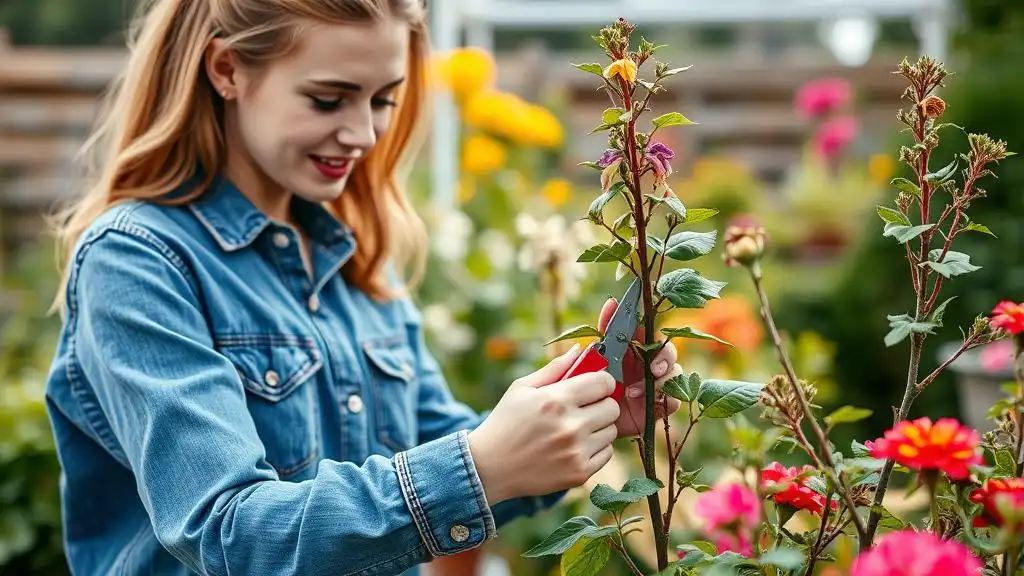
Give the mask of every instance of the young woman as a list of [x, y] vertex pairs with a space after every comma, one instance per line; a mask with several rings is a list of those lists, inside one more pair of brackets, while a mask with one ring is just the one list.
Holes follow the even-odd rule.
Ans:
[[[423, 243], [421, 228], [396, 182], [424, 109], [427, 38], [422, 0], [155, 0], [144, 7], [125, 70], [91, 145], [97, 153], [95, 180], [62, 222], [61, 237], [69, 256], [59, 305], [65, 324], [48, 383], [48, 402], [64, 476], [61, 484], [67, 557], [75, 575], [166, 574], [393, 574], [416, 570], [417, 564], [479, 546], [504, 522], [553, 504], [566, 489], [580, 485], [609, 460], [615, 438], [638, 433], [633, 420], [643, 422], [643, 385], [629, 391], [623, 406], [608, 397], [612, 377], [600, 372], [557, 382], [579, 352], [571, 352], [513, 383], [486, 418], [454, 400], [423, 340], [420, 317], [404, 290], [399, 272]], [[661, 382], [680, 371], [670, 345], [654, 369]], [[610, 300], [598, 321], [607, 322], [615, 303]]]

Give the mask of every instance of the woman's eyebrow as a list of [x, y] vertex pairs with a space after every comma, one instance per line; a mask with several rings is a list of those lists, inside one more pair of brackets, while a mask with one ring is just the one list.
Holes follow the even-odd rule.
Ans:
[[[349, 91], [355, 92], [359, 92], [363, 90], [363, 86], [353, 82], [335, 79], [314, 79], [311, 83], [324, 87]], [[381, 88], [382, 91], [396, 87], [404, 81], [404, 77], [388, 83]]]

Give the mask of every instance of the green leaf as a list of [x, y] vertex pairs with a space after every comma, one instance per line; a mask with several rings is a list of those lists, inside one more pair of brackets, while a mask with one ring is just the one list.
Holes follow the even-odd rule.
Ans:
[[904, 178], [894, 178], [890, 183], [902, 191], [912, 195], [919, 200], [923, 199], [921, 191], [918, 185]]
[[662, 239], [648, 234], [647, 238], [647, 242], [648, 246], [652, 248], [657, 254], [663, 253], [665, 249], [664, 243]]
[[604, 169], [596, 162], [592, 161], [585, 161], [577, 164], [578, 166], [591, 168], [600, 171]]
[[568, 329], [558, 336], [546, 343], [545, 346], [561, 341], [578, 338], [597, 337], [601, 337], [604, 335], [596, 328], [589, 325], [581, 325]]
[[931, 334], [938, 326], [932, 322], [919, 322], [907, 314], [900, 315], [888, 315], [887, 317], [891, 329], [884, 339], [886, 346], [891, 347], [900, 342], [912, 333]]
[[669, 112], [652, 119], [652, 124], [655, 128], [659, 128], [680, 125], [697, 124], [677, 112]]
[[717, 230], [708, 232], [699, 232], [685, 231], [673, 235], [667, 240], [665, 256], [678, 261], [688, 261], [708, 254], [714, 249], [717, 238]]
[[839, 408], [824, 418], [827, 426], [833, 426], [844, 423], [854, 423], [867, 418], [873, 413], [872, 410], [847, 405]]
[[632, 247], [626, 242], [616, 241], [612, 244], [599, 244], [585, 250], [578, 258], [577, 262], [624, 262], [630, 254]]
[[524, 557], [536, 557], [561, 554], [570, 548], [583, 537], [597, 538], [614, 533], [616, 528], [612, 526], [602, 528], [597, 526], [593, 520], [584, 516], [579, 516], [570, 519], [564, 523], [541, 542], [523, 554]]
[[588, 211], [588, 219], [596, 223], [604, 222], [603, 213], [605, 207], [617, 193], [614, 188], [611, 188], [604, 192], [594, 199], [590, 205]]
[[616, 490], [605, 484], [599, 484], [591, 491], [590, 499], [593, 504], [600, 509], [608, 512], [619, 513], [631, 504], [638, 502], [644, 498], [656, 493], [662, 486], [658, 482], [645, 478], [631, 478], [625, 484], [621, 490]]
[[882, 505], [872, 507], [872, 511], [879, 512], [880, 516], [879, 528], [883, 528], [889, 531], [896, 531], [904, 529], [906, 527], [906, 523], [902, 520], [894, 515]]
[[720, 210], [705, 208], [691, 208], [687, 210], [687, 215], [685, 219], [685, 223], [690, 224], [706, 220], [711, 218], [718, 214]]
[[705, 416], [711, 418], [726, 418], [752, 407], [757, 401], [763, 388], [762, 384], [741, 381], [709, 379], [702, 381], [698, 394], [697, 400], [702, 408], [699, 416]]
[[633, 234], [633, 229], [631, 225], [632, 221], [632, 212], [626, 212], [619, 217], [613, 224], [612, 228], [616, 233], [625, 238], [630, 238]]
[[938, 171], [933, 173], [928, 174], [925, 176], [925, 180], [931, 183], [941, 183], [953, 176], [958, 165], [958, 160], [954, 160]]
[[908, 217], [898, 210], [883, 206], [877, 206], [877, 212], [881, 219], [888, 224], [893, 224], [911, 226], [912, 224]]
[[697, 399], [701, 382], [700, 376], [695, 372], [687, 374], [683, 374], [675, 376], [666, 381], [663, 387], [665, 393], [681, 401], [689, 402]]
[[1012, 450], [1008, 448], [1002, 448], [994, 451], [995, 469], [995, 475], [1002, 477], [1016, 477], [1016, 461]]
[[934, 224], [927, 224], [915, 226], [910, 226], [898, 224], [887, 223], [883, 230], [883, 236], [895, 238], [899, 243], [906, 243], [934, 227]]
[[682, 338], [706, 340], [712, 340], [728, 346], [733, 346], [732, 344], [721, 339], [714, 335], [708, 334], [691, 327], [685, 327], [681, 328], [662, 328], [661, 332], [669, 338]]
[[602, 121], [603, 123], [612, 125], [620, 123], [620, 117], [626, 112], [624, 108], [617, 107], [605, 109], [602, 115]]
[[594, 576], [600, 573], [610, 560], [611, 554], [611, 545], [608, 537], [594, 538], [584, 537], [567, 551], [560, 559], [561, 576]]
[[867, 447], [863, 444], [855, 440], [851, 441], [851, 450], [854, 457], [870, 457], [870, 452]]
[[941, 262], [937, 261], [943, 251], [940, 249], [934, 249], [929, 252], [929, 260], [921, 264], [931, 268], [946, 278], [957, 276], [975, 271], [982, 267], [971, 264], [969, 255], [960, 252], [952, 251], [948, 251]]
[[968, 231], [975, 231], [990, 235], [995, 238], [998, 238], [988, 227], [984, 225], [971, 222], [964, 229]]
[[671, 76], [679, 73], [688, 70], [694, 66], [692, 65], [688, 66], [666, 70], [661, 75], [662, 78]]
[[792, 548], [774, 548], [761, 556], [759, 560], [762, 565], [771, 565], [786, 570], [796, 570], [804, 565], [805, 557], [804, 553]]
[[939, 327], [943, 327], [943, 317], [948, 304], [956, 298], [956, 296], [952, 296], [937, 306], [933, 311], [929, 318], [929, 321]]
[[580, 70], [603, 77], [604, 77], [604, 68], [600, 64], [596, 63], [585, 63], [583, 64], [572, 64], [572, 66]]
[[[676, 477], [676, 482], [680, 489], [684, 489], [692, 487], [697, 483], [697, 479], [703, 468], [699, 468], [695, 470], [687, 472], [682, 469], [677, 470]], [[711, 554], [715, 553], [713, 550]]]
[[687, 209], [681, 200], [673, 194], [663, 199], [666, 205], [685, 222], [687, 215]]
[[658, 281], [656, 287], [658, 294], [665, 296], [676, 308], [703, 308], [709, 300], [719, 298], [721, 289], [725, 287], [727, 283], [705, 279], [696, 270], [683, 268], [672, 271], [661, 276]]

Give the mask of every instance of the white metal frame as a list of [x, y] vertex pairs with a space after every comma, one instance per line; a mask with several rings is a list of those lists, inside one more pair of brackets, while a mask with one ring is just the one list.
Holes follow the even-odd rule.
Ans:
[[[950, 0], [430, 0], [434, 46], [441, 51], [459, 47], [462, 31], [466, 34], [466, 44], [492, 50], [494, 30], [507, 27], [552, 28], [581, 25], [604, 25], [622, 16], [637, 24], [746, 24], [762, 22], [805, 21], [827, 21], [846, 16], [864, 16], [877, 19], [903, 19], [912, 21], [919, 40], [919, 51], [941, 59], [946, 58], [948, 31], [953, 16]], [[432, 166], [432, 194], [438, 207], [443, 209], [453, 206], [458, 174], [458, 125], [454, 105], [449, 97], [439, 93], [434, 124]]]

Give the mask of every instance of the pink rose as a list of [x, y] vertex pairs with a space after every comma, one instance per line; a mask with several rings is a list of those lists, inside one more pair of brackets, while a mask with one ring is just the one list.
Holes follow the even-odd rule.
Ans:
[[753, 556], [753, 533], [760, 520], [761, 510], [758, 495], [745, 485], [734, 483], [721, 486], [700, 495], [695, 503], [695, 513], [705, 520], [705, 530], [718, 548], [719, 553], [730, 550], [748, 557]]
[[857, 557], [852, 566], [851, 576], [977, 576], [981, 574], [982, 563], [969, 549], [958, 541], [942, 539], [930, 532], [919, 532], [908, 529], [886, 534], [871, 548]]

